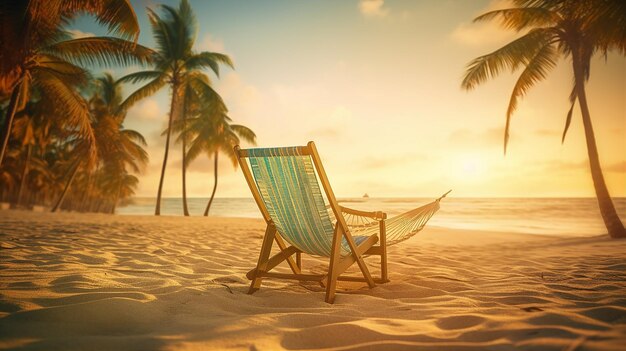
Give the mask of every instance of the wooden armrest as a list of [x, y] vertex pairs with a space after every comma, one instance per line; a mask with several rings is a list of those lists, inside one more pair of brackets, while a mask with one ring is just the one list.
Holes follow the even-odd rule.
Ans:
[[387, 214], [381, 211], [374, 211], [370, 212], [366, 211], [362, 211], [348, 208], [343, 206], [339, 206], [342, 212], [349, 214], [365, 217], [370, 218], [377, 220], [383, 220], [387, 218]]

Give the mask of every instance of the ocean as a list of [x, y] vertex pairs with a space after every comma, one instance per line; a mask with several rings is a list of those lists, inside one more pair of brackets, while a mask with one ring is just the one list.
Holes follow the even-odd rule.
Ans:
[[[606, 233], [595, 198], [457, 198], [452, 197], [442, 200], [440, 211], [430, 220], [429, 225], [452, 228], [510, 232], [534, 234], [569, 235], [585, 236]], [[337, 200], [347, 207], [368, 211], [381, 210], [387, 212], [390, 217], [430, 202], [433, 199], [421, 198], [341, 198]], [[252, 198], [215, 198], [209, 216], [261, 218], [260, 212]], [[155, 206], [155, 198], [134, 198], [132, 204], [117, 209], [117, 213], [123, 215], [153, 215]], [[182, 198], [162, 198], [161, 215], [182, 215]], [[209, 198], [188, 198], [188, 206], [192, 216], [202, 216]], [[621, 219], [626, 222], [626, 198], [614, 198], [614, 202]]]

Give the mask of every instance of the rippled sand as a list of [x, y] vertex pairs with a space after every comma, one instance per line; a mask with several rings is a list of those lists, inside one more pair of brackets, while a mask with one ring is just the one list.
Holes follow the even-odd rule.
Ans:
[[[262, 221], [252, 219], [90, 215], [34, 213], [0, 210], [0, 349], [39, 350], [198, 350], [221, 349], [263, 350], [285, 349], [344, 350], [582, 350], [624, 350], [626, 343], [626, 240], [616, 241], [602, 237], [570, 238], [426, 228], [422, 234], [389, 249], [390, 282], [370, 290], [359, 284], [342, 283], [334, 305], [324, 303], [324, 288], [308, 282], [266, 280], [259, 292], [247, 296], [248, 281], [244, 274], [255, 265], [264, 227]], [[325, 270], [325, 260], [304, 258], [304, 266], [318, 272]], [[369, 258], [374, 275], [378, 258]]]

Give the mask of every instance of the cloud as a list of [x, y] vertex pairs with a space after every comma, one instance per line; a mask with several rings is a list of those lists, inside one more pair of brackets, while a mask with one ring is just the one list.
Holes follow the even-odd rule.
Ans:
[[386, 17], [389, 13], [389, 9], [384, 7], [384, 0], [360, 0], [358, 6], [361, 13], [366, 17]]
[[[474, 146], [487, 146], [491, 147], [496, 146], [502, 146], [504, 139], [504, 132], [503, 128], [491, 128], [480, 131], [476, 131], [466, 128], [463, 128], [452, 131], [449, 135], [448, 140], [452, 143], [463, 146], [473, 145]], [[509, 144], [514, 139], [519, 142], [519, 138], [510, 132]]]
[[[453, 40], [467, 46], [492, 46], [498, 44], [503, 44], [512, 40], [518, 36], [518, 33], [501, 27], [498, 21], [491, 21], [474, 23], [472, 22], [464, 22], [459, 24], [452, 32], [450, 36]], [[509, 0], [493, 0], [484, 10], [479, 11], [477, 15], [486, 13], [490, 11], [507, 8], [514, 7]]]
[[199, 51], [205, 51], [221, 53], [226, 53], [223, 41], [221, 39], [213, 37], [211, 34], [206, 34], [199, 43], [197, 47]]
[[[210, 158], [207, 153], [203, 153], [190, 163], [187, 169], [188, 173], [214, 174], [214, 164], [213, 153]], [[235, 166], [231, 160], [222, 153], [218, 157], [218, 174], [223, 173], [228, 170], [234, 170]], [[182, 158], [172, 161], [168, 167], [177, 170], [182, 170]], [[180, 144], [177, 144], [174, 149], [179, 151], [173, 151], [176, 152], [181, 153], [180, 148]]]
[[335, 139], [344, 134], [346, 130], [350, 127], [352, 120], [352, 111], [344, 106], [336, 106], [328, 113], [320, 112], [319, 117], [315, 119], [315, 125], [321, 125], [324, 127], [316, 128], [312, 128], [308, 134], [310, 137], [317, 138], [317, 137], [322, 138]]
[[397, 167], [400, 165], [405, 168], [408, 163], [420, 162], [424, 162], [428, 160], [428, 156], [424, 154], [410, 152], [404, 154], [388, 155], [383, 157], [381, 156], [370, 156], [366, 158], [359, 160], [357, 164], [359, 168], [364, 170], [383, 169], [391, 167]]
[[160, 120], [165, 117], [165, 111], [163, 111], [157, 102], [156, 98], [148, 98], [141, 101], [130, 109], [128, 113], [134, 117], [144, 121], [153, 121]]
[[567, 172], [580, 170], [584, 170], [588, 169], [589, 165], [586, 160], [574, 162], [558, 160], [547, 160], [549, 161], [544, 161], [538, 164], [542, 171], [549, 172]]
[[621, 161], [623, 162], [618, 162], [605, 167], [605, 170], [608, 172], [622, 173], [626, 173], [626, 161]]
[[93, 33], [89, 32], [84, 32], [80, 30], [76, 29], [71, 29], [66, 31], [70, 33], [70, 34], [73, 39], [77, 39], [97, 36]]
[[534, 132], [537, 136], [548, 137], [561, 137], [562, 135], [562, 133], [558, 131], [554, 130], [544, 129], [538, 129]]
[[215, 88], [222, 98], [228, 103], [247, 105], [253, 105], [257, 103], [260, 98], [258, 89], [254, 86], [245, 82], [237, 72], [228, 72], [228, 74], [221, 76], [222, 78], [215, 81]]
[[264, 99], [260, 91], [253, 85], [246, 82], [238, 73], [231, 71], [224, 75], [221, 75], [221, 79], [213, 79], [214, 89], [218, 92], [225, 102], [229, 111], [229, 116], [233, 119], [235, 124], [243, 124], [253, 129], [254, 125], [248, 125], [251, 123], [258, 123], [258, 118]]

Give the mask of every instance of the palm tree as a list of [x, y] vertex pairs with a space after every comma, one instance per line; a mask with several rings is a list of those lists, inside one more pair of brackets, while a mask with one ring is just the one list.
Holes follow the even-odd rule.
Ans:
[[105, 170], [100, 175], [99, 187], [103, 192], [102, 196], [107, 198], [108, 202], [105, 207], [104, 211], [112, 214], [115, 213], [116, 207], [121, 201], [125, 201], [133, 195], [139, 182], [137, 177], [122, 170]]
[[98, 153], [90, 152], [94, 149], [94, 145], [91, 140], [87, 140], [84, 138], [76, 137], [66, 142], [65, 148], [67, 156], [72, 155], [72, 160], [68, 159], [64, 162], [65, 170], [59, 181], [64, 183], [63, 189], [52, 207], [51, 212], [55, 212], [61, 208], [70, 188], [77, 176], [81, 171], [86, 172], [91, 172], [91, 171], [98, 160]]
[[[14, 205], [18, 207], [23, 205], [23, 198], [28, 182], [28, 178], [33, 160], [33, 155], [37, 167], [41, 164], [36, 159], [46, 147], [50, 141], [50, 131], [52, 120], [46, 113], [46, 107], [44, 101], [39, 100], [28, 103], [26, 107], [16, 115], [16, 120], [12, 132], [15, 139], [19, 141], [21, 149], [26, 149], [20, 179], [17, 196]], [[36, 168], [41, 169], [41, 167]]]
[[[48, 0], [18, 0], [0, 2], [0, 20], [2, 27], [0, 34], [0, 98], [9, 100], [1, 136], [0, 155], [0, 166], [4, 157], [15, 113], [23, 108], [28, 100], [31, 90], [38, 87], [45, 91], [49, 97], [57, 102], [62, 116], [79, 131], [84, 140], [93, 142], [94, 135], [89, 125], [89, 115], [86, 103], [74, 88], [88, 82], [88, 72], [81, 66], [97, 64], [144, 64], [150, 61], [152, 51], [136, 44], [139, 28], [136, 16], [128, 0], [104, 0], [82, 1]], [[98, 21], [108, 27], [109, 32], [120, 37], [96, 37], [73, 39], [61, 28], [82, 13], [95, 16]], [[93, 154], [97, 151], [93, 148], [88, 151]]]
[[584, 85], [589, 78], [591, 57], [598, 53], [606, 55], [609, 50], [616, 50], [622, 54], [626, 54], [626, 2], [619, 0], [590, 0], [586, 1], [552, 0], [514, 0], [517, 7], [487, 12], [473, 21], [482, 21], [499, 19], [504, 27], [518, 31], [527, 30], [526, 34], [493, 52], [477, 58], [469, 63], [461, 87], [469, 91], [490, 78], [497, 76], [506, 67], [512, 71], [524, 67], [514, 87], [507, 110], [504, 140], [504, 148], [505, 154], [509, 136], [510, 118], [517, 106], [518, 100], [536, 83], [546, 78], [550, 70], [555, 66], [560, 56], [571, 57], [574, 79], [574, 84], [570, 97], [571, 107], [567, 115], [562, 140], [563, 142], [570, 124], [575, 103], [579, 102], [585, 134], [589, 161], [594, 185], [601, 214], [609, 234], [613, 238], [626, 237], [626, 231], [618, 216], [605, 183], [601, 168]]
[[[164, 14], [160, 16], [152, 10], [148, 8], [148, 15], [157, 46], [152, 70], [129, 74], [121, 79], [134, 83], [145, 81], [150, 81], [130, 95], [123, 104], [122, 108], [128, 108], [141, 99], [154, 94], [166, 85], [170, 87], [171, 97], [164, 156], [162, 166], [155, 211], [155, 215], [160, 215], [161, 198], [165, 171], [167, 164], [171, 132], [172, 122], [180, 118], [185, 118], [182, 108], [185, 90], [185, 82], [190, 73], [203, 69], [209, 68], [219, 77], [219, 63], [233, 67], [233, 63], [227, 55], [210, 52], [197, 52], [193, 50], [197, 28], [195, 16], [187, 0], [182, 0], [178, 9], [165, 5], [160, 6]], [[183, 201], [184, 215], [189, 216], [186, 200], [185, 182], [186, 170], [183, 166]], [[187, 146], [183, 144], [183, 156]]]
[[187, 155], [187, 163], [183, 164], [184, 169], [201, 154], [206, 153], [209, 158], [213, 157], [214, 163], [214, 185], [210, 199], [204, 212], [204, 216], [208, 216], [209, 211], [215, 195], [218, 183], [218, 157], [220, 152], [226, 155], [232, 162], [235, 169], [238, 164], [237, 156], [234, 151], [234, 146], [240, 144], [240, 138], [252, 144], [256, 143], [256, 135], [252, 130], [242, 125], [231, 124], [232, 120], [227, 114], [227, 109], [220, 97], [210, 87], [208, 83], [196, 81], [198, 89], [201, 93], [195, 96], [195, 104], [190, 108], [191, 116], [187, 120], [187, 124], [173, 126], [181, 132], [178, 140], [187, 138], [191, 140]]
[[[117, 188], [111, 189], [115, 195], [111, 200], [110, 211], [114, 212], [121, 195], [123, 199], [127, 192], [122, 192], [121, 187], [132, 183], [130, 179], [137, 179], [128, 171], [139, 174], [143, 171], [148, 162], [148, 155], [144, 148], [147, 144], [144, 137], [137, 131], [123, 128], [123, 123], [126, 116], [125, 110], [120, 108], [122, 101], [121, 80], [117, 80], [107, 73], [97, 80], [98, 88], [90, 101], [96, 125], [95, 129], [101, 139], [100, 144], [101, 171], [106, 175], [107, 185], [115, 184]], [[134, 186], [139, 182], [135, 181]]]
[[77, 144], [70, 146], [75, 148], [74, 152], [77, 162], [69, 165], [66, 185], [57, 203], [53, 208], [53, 212], [61, 206], [69, 187], [77, 175], [82, 171], [83, 183], [85, 190], [83, 201], [78, 201], [79, 205], [75, 206], [80, 208], [90, 196], [94, 182], [101, 172], [110, 173], [108, 177], [113, 179], [117, 177], [122, 178], [128, 173], [128, 169], [136, 173], [140, 173], [148, 162], [148, 157], [144, 147], [146, 143], [144, 137], [136, 131], [122, 128], [125, 115], [125, 111], [119, 108], [122, 101], [121, 84], [108, 73], [95, 81], [95, 91], [89, 102], [91, 118], [91, 126], [94, 131], [97, 152], [95, 158], [90, 158], [84, 146], [84, 139], [78, 138], [69, 142]]

